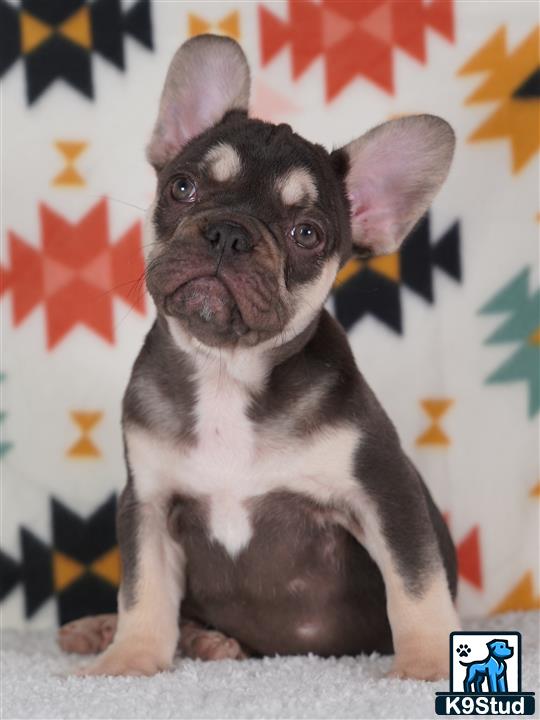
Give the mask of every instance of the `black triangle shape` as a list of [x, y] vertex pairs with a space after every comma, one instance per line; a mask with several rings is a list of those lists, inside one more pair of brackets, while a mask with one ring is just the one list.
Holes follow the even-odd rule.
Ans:
[[53, 593], [53, 582], [52, 559], [50, 549], [38, 538], [24, 528], [20, 529], [21, 536], [23, 579], [26, 618], [30, 618]]
[[50, 25], [56, 26], [68, 19], [84, 5], [87, 0], [22, 0], [21, 8], [33, 16]]
[[444, 234], [433, 248], [432, 253], [433, 261], [434, 265], [443, 270], [450, 276], [456, 280], [461, 282], [462, 276], [460, 240], [460, 227], [459, 222], [455, 222]]
[[87, 573], [71, 584], [63, 591], [57, 595], [57, 604], [59, 624], [63, 624], [72, 620], [88, 615], [117, 612], [117, 588], [99, 578]]
[[540, 66], [535, 71], [533, 71], [521, 85], [513, 92], [512, 97], [515, 99], [540, 99]]
[[93, 49], [111, 63], [120, 69], [124, 69], [124, 63], [123, 30], [120, 0], [97, 0], [91, 6]]
[[75, 89], [89, 98], [93, 97], [92, 73], [90, 53], [85, 49], [80, 47], [54, 33], [50, 38], [35, 50], [24, 57], [27, 83], [27, 97], [30, 105], [57, 79], [63, 79]]
[[7, 597], [12, 590], [21, 579], [21, 569], [19, 564], [2, 551], [0, 549], [0, 601]]
[[20, 38], [19, 15], [18, 11], [11, 5], [4, 0], [0, 0], [0, 77], [15, 62], [21, 53]]
[[152, 24], [150, 6], [150, 0], [139, 0], [125, 13], [123, 21], [124, 32], [136, 39], [140, 43], [149, 49], [153, 49], [152, 32]]
[[371, 314], [395, 332], [401, 334], [402, 328], [400, 289], [399, 285], [383, 276], [368, 269], [363, 269], [334, 291], [336, 317], [346, 330], [350, 328], [367, 314]]
[[91, 536], [97, 536], [94, 545], [96, 555], [95, 559], [99, 558], [103, 553], [109, 551], [117, 545], [116, 532], [116, 512], [117, 502], [116, 495], [113, 493], [90, 515], [87, 521], [89, 532]]
[[433, 303], [432, 262], [430, 240], [431, 236], [429, 215], [425, 215], [404, 241], [400, 254], [401, 281], [404, 285], [429, 302]]
[[53, 543], [54, 548], [85, 565], [91, 561], [88, 555], [85, 521], [77, 514], [54, 498], [51, 499], [51, 507]]
[[51, 502], [53, 542], [54, 548], [71, 557], [85, 565], [89, 565], [116, 545], [115, 527], [116, 499], [113, 493], [109, 498], [92, 513], [87, 519], [83, 518], [54, 498]]

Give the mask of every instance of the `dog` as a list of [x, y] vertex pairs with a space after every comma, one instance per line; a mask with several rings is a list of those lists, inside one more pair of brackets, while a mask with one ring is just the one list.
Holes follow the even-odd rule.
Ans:
[[492, 693], [508, 692], [507, 679], [507, 669], [505, 660], [513, 656], [513, 648], [509, 647], [506, 640], [495, 639], [486, 644], [489, 652], [487, 659], [480, 661], [475, 661], [468, 663], [459, 660], [460, 664], [467, 668], [463, 686], [466, 693], [481, 693], [483, 682], [487, 679], [488, 687], [488, 691]]
[[424, 213], [449, 172], [455, 142], [452, 128], [440, 118], [424, 115], [399, 118], [383, 124], [331, 153], [299, 136], [288, 126], [248, 118], [250, 71], [240, 45], [227, 38], [203, 34], [182, 44], [169, 67], [147, 156], [157, 175], [157, 192], [146, 223], [147, 287], [158, 313], [136, 361], [123, 402], [123, 429], [128, 481], [119, 500], [117, 530], [122, 567], [117, 616], [86, 618], [60, 630], [60, 643], [66, 650], [103, 653], [79, 673], [87, 675], [151, 675], [170, 667], [178, 646], [184, 655], [209, 659], [314, 653], [323, 656], [394, 652], [393, 676], [430, 679], [448, 676], [448, 634], [460, 626], [454, 605], [457, 557], [446, 526], [419, 474], [402, 450], [397, 432], [357, 368], [346, 335], [323, 307], [339, 270], [354, 252], [361, 256], [394, 252]]

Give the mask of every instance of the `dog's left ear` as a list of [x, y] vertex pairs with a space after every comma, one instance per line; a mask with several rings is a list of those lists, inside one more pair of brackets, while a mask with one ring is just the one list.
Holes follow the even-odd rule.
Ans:
[[247, 111], [250, 87], [250, 73], [246, 58], [239, 44], [227, 37], [212, 35], [200, 35], [189, 40], [180, 47], [172, 59], [162, 92], [158, 116], [147, 151], [148, 160], [158, 170], [176, 155], [190, 140], [221, 120], [230, 109]]
[[447, 176], [454, 151], [455, 137], [450, 125], [440, 118], [429, 115], [417, 115], [393, 120], [374, 128], [336, 152], [345, 152], [348, 159], [348, 169], [345, 180], [351, 204], [351, 220], [355, 249], [362, 254], [387, 254], [396, 250], [408, 233], [427, 210], [432, 200]]

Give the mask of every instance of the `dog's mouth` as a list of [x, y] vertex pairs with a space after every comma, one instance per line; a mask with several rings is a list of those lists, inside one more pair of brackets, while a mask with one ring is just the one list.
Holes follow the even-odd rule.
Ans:
[[176, 316], [183, 316], [191, 323], [208, 327], [220, 333], [232, 333], [238, 337], [245, 335], [249, 329], [244, 321], [239, 307], [231, 291], [220, 277], [213, 275], [194, 278], [181, 285], [165, 299], [165, 308], [167, 313]]

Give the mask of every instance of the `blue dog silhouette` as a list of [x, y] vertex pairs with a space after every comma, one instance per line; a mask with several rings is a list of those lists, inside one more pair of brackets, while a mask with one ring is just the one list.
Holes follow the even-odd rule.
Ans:
[[507, 681], [507, 670], [505, 659], [512, 657], [513, 653], [513, 648], [509, 647], [507, 640], [495, 639], [486, 644], [489, 652], [487, 659], [480, 661], [475, 661], [468, 663], [460, 661], [460, 664], [467, 668], [463, 684], [465, 693], [481, 693], [484, 680], [487, 679], [488, 683], [488, 692], [495, 693], [508, 692]]

